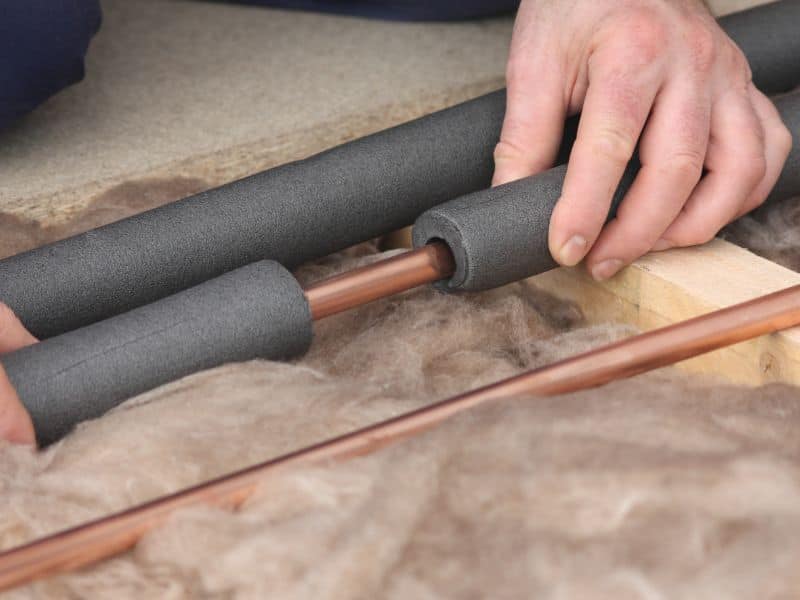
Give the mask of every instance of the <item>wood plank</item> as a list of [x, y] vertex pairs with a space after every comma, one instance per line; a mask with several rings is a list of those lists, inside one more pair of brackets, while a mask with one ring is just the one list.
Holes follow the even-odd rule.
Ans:
[[[659, 327], [744, 301], [800, 283], [800, 274], [776, 264], [728, 242], [717, 239], [703, 246], [650, 254], [632, 265], [607, 282], [597, 283], [581, 268], [560, 268], [530, 279], [534, 284], [581, 307], [589, 323], [618, 322], [631, 324], [643, 330]], [[733, 382], [754, 385], [778, 381], [800, 385], [800, 327], [743, 343], [683, 362], [679, 365], [690, 372], [721, 375]]]

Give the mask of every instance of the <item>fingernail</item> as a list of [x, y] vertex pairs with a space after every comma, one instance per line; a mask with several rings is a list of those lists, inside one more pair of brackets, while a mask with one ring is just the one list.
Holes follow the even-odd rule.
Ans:
[[586, 253], [587, 241], [583, 236], [578, 235], [574, 235], [561, 247], [558, 253], [557, 259], [559, 263], [565, 266], [574, 266], [582, 260]]
[[661, 251], [666, 250], [672, 248], [675, 244], [667, 239], [661, 238], [654, 245], [652, 249], [654, 251]]
[[591, 274], [594, 279], [598, 281], [603, 281], [608, 279], [618, 272], [623, 267], [623, 262], [618, 259], [608, 259], [591, 268]]

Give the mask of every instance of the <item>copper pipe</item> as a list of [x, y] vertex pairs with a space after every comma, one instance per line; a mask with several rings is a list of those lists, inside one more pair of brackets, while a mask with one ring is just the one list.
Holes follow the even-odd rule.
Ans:
[[160, 525], [177, 509], [200, 504], [233, 507], [240, 505], [265, 478], [276, 472], [301, 465], [368, 454], [390, 444], [429, 429], [454, 415], [489, 401], [523, 395], [547, 396], [594, 387], [612, 380], [654, 369], [719, 348], [800, 324], [800, 285], [786, 290], [611, 344], [499, 382], [265, 462], [132, 508], [29, 543], [0, 554], [0, 589], [6, 589], [49, 575], [85, 566], [129, 549], [148, 531]]
[[447, 245], [441, 242], [435, 242], [412, 251], [356, 269], [322, 281], [307, 288], [305, 294], [310, 306], [312, 318], [318, 320], [343, 311], [429, 283], [450, 277], [456, 269], [454, 259]]

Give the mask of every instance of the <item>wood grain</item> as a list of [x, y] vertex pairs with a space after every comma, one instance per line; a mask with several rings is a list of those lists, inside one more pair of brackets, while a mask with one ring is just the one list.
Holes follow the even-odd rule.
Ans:
[[[597, 283], [581, 268], [560, 268], [531, 279], [538, 287], [579, 305], [590, 323], [615, 322], [629, 323], [643, 330], [650, 330], [735, 304], [800, 283], [800, 274], [785, 268], [725, 241], [717, 239], [703, 246], [675, 250], [647, 255], [607, 282]], [[754, 385], [778, 381], [800, 385], [800, 330], [796, 328], [743, 343], [683, 362], [681, 366], [691, 372], [721, 375], [733, 382]]]

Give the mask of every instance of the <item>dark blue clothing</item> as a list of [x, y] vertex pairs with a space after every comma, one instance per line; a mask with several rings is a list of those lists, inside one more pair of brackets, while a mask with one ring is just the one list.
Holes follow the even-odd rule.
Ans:
[[0, 128], [4, 127], [17, 118], [29, 112], [58, 91], [81, 80], [84, 75], [84, 59], [90, 40], [100, 27], [101, 13], [98, 0], [0, 0]]
[[[99, 0], [0, 0], [0, 130], [21, 116], [29, 112], [60, 90], [81, 80], [84, 75], [84, 60], [90, 41], [100, 27], [101, 15]], [[458, 20], [488, 16], [516, 9], [519, 0], [233, 0], [248, 4], [362, 16], [366, 17], [399, 20]]]
[[463, 20], [491, 16], [516, 10], [520, 0], [234, 0], [242, 3], [274, 7], [352, 15], [391, 20], [442, 21]]

